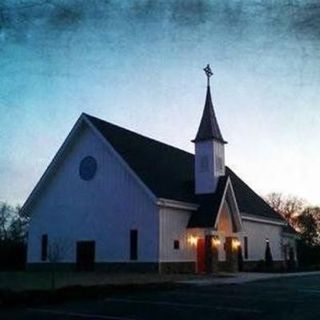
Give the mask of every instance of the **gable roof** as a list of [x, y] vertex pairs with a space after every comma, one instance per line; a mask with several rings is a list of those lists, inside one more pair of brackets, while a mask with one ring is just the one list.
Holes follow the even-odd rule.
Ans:
[[189, 153], [141, 135], [86, 114], [87, 118], [120, 155], [150, 190], [159, 198], [163, 198], [194, 203], [195, 199], [193, 185], [193, 156]]
[[215, 193], [207, 194], [197, 195], [197, 202], [199, 203], [199, 207], [196, 213], [192, 214], [192, 215], [188, 223], [188, 228], [213, 227], [219, 212], [220, 207], [223, 197], [227, 182], [228, 177], [226, 176], [220, 178], [218, 182], [216, 191]]
[[289, 235], [298, 236], [299, 236], [299, 234], [291, 225], [287, 224], [282, 228], [282, 230], [283, 232]]
[[206, 99], [204, 108], [199, 128], [196, 137], [193, 141], [194, 142], [209, 140], [214, 139], [219, 141], [223, 143], [226, 143], [223, 138], [216, 118], [212, 102], [210, 88], [208, 85], [207, 90]]
[[231, 180], [229, 176], [225, 175], [219, 179], [215, 193], [197, 195], [197, 201], [199, 205], [197, 211], [193, 213], [188, 223], [188, 228], [217, 228], [217, 225], [223, 202], [226, 201], [230, 210], [232, 217], [233, 222], [233, 226], [237, 232], [242, 230], [243, 228], [239, 210], [236, 200], [232, 185]]
[[[162, 198], [199, 204], [199, 212], [209, 212], [205, 209], [209, 206], [213, 207], [217, 205], [220, 194], [219, 190], [224, 189], [227, 177], [230, 177], [240, 212], [249, 214], [283, 221], [283, 218], [277, 213], [259, 196], [233, 172], [230, 168], [226, 167], [226, 176], [220, 178], [217, 191], [215, 194], [199, 196], [195, 195], [194, 188], [194, 155], [185, 151], [146, 137], [87, 114], [83, 114], [120, 155], [143, 182], [158, 198]], [[206, 220], [205, 213], [202, 213], [201, 219]], [[210, 212], [210, 219], [212, 219], [212, 208]]]
[[228, 167], [226, 167], [226, 174], [230, 177], [233, 186], [240, 212], [249, 214], [253, 215], [257, 215], [262, 217], [275, 219], [279, 220], [284, 221], [281, 215], [274, 210], [254, 191]]

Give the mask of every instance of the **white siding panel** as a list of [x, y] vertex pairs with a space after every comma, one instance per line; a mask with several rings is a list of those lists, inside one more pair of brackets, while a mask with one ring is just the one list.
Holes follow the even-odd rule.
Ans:
[[[38, 200], [30, 213], [32, 217], [29, 231], [28, 252], [28, 262], [40, 262], [40, 243], [42, 234], [48, 234], [50, 244], [55, 238], [68, 244], [69, 250], [62, 261], [69, 262], [75, 262], [75, 245], [77, 240], [96, 240], [96, 262], [122, 262], [129, 261], [129, 249], [130, 229], [138, 229], [139, 234], [138, 239], [139, 246], [138, 253], [139, 257], [138, 262], [158, 261], [158, 240], [159, 236], [158, 223], [158, 209], [149, 196], [128, 170], [121, 165], [112, 150], [105, 145], [94, 133], [91, 129], [86, 127], [77, 138], [77, 142], [70, 148], [56, 172], [40, 195]], [[96, 175], [93, 180], [85, 181], [79, 177], [79, 162], [87, 155], [95, 157], [98, 164]]]
[[[268, 237], [269, 241], [272, 255], [274, 260], [283, 260], [283, 256], [281, 244], [282, 242], [282, 227], [280, 226], [269, 224], [243, 220], [244, 230], [245, 228], [245, 234], [248, 238], [248, 260], [258, 261], [264, 259], [265, 257], [266, 240]], [[242, 245], [243, 248], [243, 242]]]
[[[166, 208], [160, 208], [160, 262], [196, 261], [196, 246], [191, 246], [188, 242], [188, 236], [193, 233], [187, 229], [188, 222], [192, 213], [191, 211], [182, 210], [178, 209]], [[179, 240], [180, 244], [180, 249], [175, 251], [174, 246], [174, 240]]]

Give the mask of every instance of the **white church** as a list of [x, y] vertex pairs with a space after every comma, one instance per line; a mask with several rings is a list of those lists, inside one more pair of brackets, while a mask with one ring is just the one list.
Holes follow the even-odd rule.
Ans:
[[293, 249], [296, 257], [295, 237], [282, 217], [274, 210], [225, 164], [225, 150], [226, 142], [221, 134], [212, 103], [209, 80], [212, 73], [208, 64], [205, 70], [208, 80], [205, 104], [200, 124], [194, 141], [195, 155], [83, 113], [77, 121], [61, 147], [28, 198], [22, 210], [31, 216], [28, 238], [28, 250], [27, 261], [29, 269], [44, 269], [54, 261], [62, 268], [77, 270], [101, 270], [113, 272], [154, 272], [158, 273], [179, 272], [210, 273], [220, 271], [237, 271], [239, 266], [246, 270], [252, 269], [265, 258], [266, 247], [270, 248], [275, 266], [283, 266], [288, 258], [288, 248]]

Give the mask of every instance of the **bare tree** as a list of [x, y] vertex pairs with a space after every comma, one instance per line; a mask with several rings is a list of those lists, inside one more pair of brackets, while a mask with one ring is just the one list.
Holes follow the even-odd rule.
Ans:
[[69, 241], [67, 239], [61, 238], [56, 238], [50, 242], [48, 246], [48, 254], [47, 259], [50, 264], [51, 276], [51, 290], [55, 290], [56, 286], [56, 277], [58, 266], [58, 264], [62, 262], [70, 251], [71, 246]]
[[0, 206], [0, 240], [3, 241], [8, 239], [8, 228], [11, 212], [11, 207], [6, 203], [2, 203]]
[[301, 235], [302, 240], [304, 240], [306, 244], [313, 246], [318, 245], [320, 245], [320, 207], [308, 207], [298, 216], [297, 223], [297, 227]]
[[277, 212], [283, 216], [288, 222], [291, 225], [295, 227], [296, 225], [297, 218], [301, 213], [304, 209], [306, 205], [306, 201], [298, 197], [292, 195], [286, 196], [280, 193], [269, 193], [265, 198], [266, 202]]
[[21, 243], [26, 241], [27, 228], [29, 223], [29, 217], [25, 215], [21, 212], [21, 208], [18, 204], [15, 208], [5, 202], [0, 204], [0, 241], [12, 241], [17, 243], [21, 242]]
[[25, 243], [26, 242], [27, 234], [27, 230], [29, 225], [30, 217], [21, 211], [21, 207], [18, 205], [14, 208], [13, 213], [8, 230], [9, 237], [12, 241], [17, 242]]

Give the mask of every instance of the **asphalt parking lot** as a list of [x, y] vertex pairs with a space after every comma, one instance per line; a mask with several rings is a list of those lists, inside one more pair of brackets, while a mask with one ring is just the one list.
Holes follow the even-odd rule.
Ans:
[[116, 294], [93, 300], [76, 301], [50, 306], [26, 307], [13, 310], [0, 310], [0, 320], [13, 319], [64, 319], [68, 320], [85, 319], [133, 320], [144, 319], [198, 319], [286, 319], [295, 320], [320, 319], [320, 275], [299, 277], [274, 279], [234, 285], [216, 285], [196, 286], [185, 285], [172, 290], [134, 293], [128, 294]]

